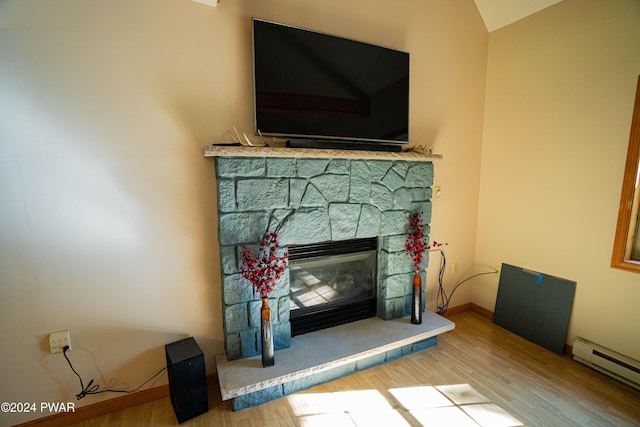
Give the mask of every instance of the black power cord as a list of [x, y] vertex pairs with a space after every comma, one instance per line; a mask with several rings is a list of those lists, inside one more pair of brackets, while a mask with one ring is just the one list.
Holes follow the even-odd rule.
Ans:
[[494, 271], [478, 273], [468, 277], [456, 284], [449, 295], [447, 296], [444, 290], [443, 285], [444, 276], [446, 268], [446, 257], [444, 252], [441, 248], [437, 250], [441, 253], [441, 259], [438, 277], [438, 290], [436, 299], [437, 309], [436, 313], [443, 316], [447, 310], [452, 297], [455, 291], [465, 282], [479, 276], [500, 273], [496, 268]]
[[99, 390], [99, 385], [93, 385], [94, 380], [92, 378], [89, 382], [85, 388], [82, 378], [74, 368], [71, 362], [66, 353], [69, 349], [69, 346], [63, 346], [63, 354], [71, 369], [79, 379], [81, 387], [81, 392], [75, 395], [78, 401], [83, 398], [87, 395], [91, 395], [109, 392], [118, 393], [132, 393], [137, 391], [150, 381], [152, 380], [165, 370], [168, 368], [164, 367], [151, 377], [135, 389], [131, 390], [125, 390], [109, 389]]

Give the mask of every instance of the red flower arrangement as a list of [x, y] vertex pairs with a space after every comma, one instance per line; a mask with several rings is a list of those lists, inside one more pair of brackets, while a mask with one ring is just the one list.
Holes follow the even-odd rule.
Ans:
[[448, 243], [443, 243], [437, 242], [434, 240], [433, 244], [428, 246], [427, 249], [430, 251], [434, 251], [438, 248], [448, 245]]
[[405, 248], [411, 257], [415, 268], [417, 269], [422, 261], [424, 252], [433, 248], [438, 248], [447, 244], [434, 241], [432, 245], [428, 245], [428, 238], [425, 234], [425, 227], [423, 224], [422, 212], [417, 212], [409, 216], [409, 224], [406, 225], [406, 231], [407, 239], [405, 243]]
[[255, 291], [259, 293], [261, 298], [267, 297], [275, 288], [276, 283], [280, 278], [284, 272], [287, 265], [288, 255], [286, 251], [283, 256], [278, 256], [277, 251], [280, 246], [278, 242], [278, 235], [274, 232], [266, 232], [260, 244], [259, 249], [259, 253], [254, 256], [254, 251], [246, 248], [244, 244], [240, 245], [243, 250], [240, 254], [243, 258], [241, 275], [252, 284]]
[[428, 247], [428, 239], [424, 233], [425, 227], [424, 227], [422, 218], [423, 212], [417, 212], [409, 216], [409, 224], [405, 225], [407, 227], [405, 232], [407, 236], [405, 244], [405, 248], [411, 257], [415, 268], [417, 269], [422, 261], [423, 255]]

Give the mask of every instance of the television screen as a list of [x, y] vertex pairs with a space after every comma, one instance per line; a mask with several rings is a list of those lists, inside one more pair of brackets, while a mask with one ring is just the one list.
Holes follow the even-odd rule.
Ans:
[[256, 133], [272, 136], [321, 140], [333, 140], [384, 143], [408, 143], [409, 93], [409, 53], [317, 32], [253, 18], [254, 86], [254, 114]]

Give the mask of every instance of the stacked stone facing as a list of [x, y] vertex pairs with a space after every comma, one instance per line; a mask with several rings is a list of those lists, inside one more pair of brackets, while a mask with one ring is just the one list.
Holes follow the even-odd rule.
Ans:
[[[260, 355], [260, 299], [251, 286], [240, 274], [242, 264], [240, 244], [256, 248], [266, 230], [278, 232], [281, 245], [291, 245], [371, 237], [379, 237], [378, 270], [378, 316], [387, 319], [402, 317], [410, 313], [414, 269], [411, 259], [405, 251], [405, 226], [411, 213], [423, 212], [424, 224], [430, 223], [433, 176], [433, 163], [429, 161], [407, 161], [278, 157], [216, 157], [216, 166], [219, 222], [218, 226], [221, 260], [223, 308], [223, 326], [225, 334], [225, 351], [229, 360]], [[275, 350], [289, 347], [291, 338], [289, 319], [289, 276], [287, 272], [268, 299], [272, 310]], [[428, 262], [427, 252], [421, 266], [425, 268]]]

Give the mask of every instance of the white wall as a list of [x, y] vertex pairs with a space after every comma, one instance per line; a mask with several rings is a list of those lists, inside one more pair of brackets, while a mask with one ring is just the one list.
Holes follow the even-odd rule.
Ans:
[[[193, 335], [205, 352], [208, 372], [214, 372], [213, 356], [223, 351], [213, 160], [201, 157], [201, 146], [224, 139], [232, 125], [248, 133], [252, 128], [251, 100], [250, 17], [256, 16], [411, 51], [412, 71], [410, 133], [415, 144], [431, 145], [446, 158], [436, 165], [436, 183], [443, 186], [444, 195], [434, 208], [432, 230], [435, 239], [449, 242], [448, 255], [460, 263], [459, 277], [473, 265], [488, 36], [473, 1], [407, 0], [402, 2], [322, 0], [223, 0], [217, 9], [186, 0], [91, 1], [79, 0], [11, 0], [0, 2], [0, 257], [0, 401], [74, 401], [80, 386], [61, 355], [49, 355], [46, 341], [50, 332], [69, 328], [75, 349], [69, 355], [87, 383], [91, 377], [104, 387], [135, 388], [164, 365], [164, 344]], [[0, 414], [0, 425], [12, 424], [48, 415], [38, 413], [21, 415]], [[78, 407], [120, 395], [106, 394], [84, 398]], [[469, 287], [455, 295], [460, 304], [471, 300]], [[435, 274], [429, 274], [429, 296], [435, 296]], [[145, 387], [166, 383], [165, 375]]]
[[[640, 73], [640, 2], [633, 0], [565, 0], [524, 20], [492, 33], [489, 38], [489, 55], [476, 262], [491, 264], [503, 262], [576, 281], [577, 285], [567, 341], [571, 345], [575, 336], [581, 336], [640, 360], [640, 344], [636, 330], [640, 322], [640, 278], [638, 274], [611, 269], [610, 263], [637, 80]], [[496, 277], [483, 277], [473, 285], [473, 301], [490, 310], [494, 310], [498, 281]]]

